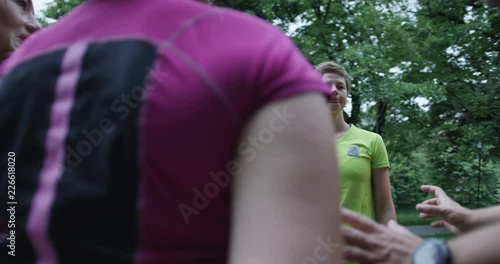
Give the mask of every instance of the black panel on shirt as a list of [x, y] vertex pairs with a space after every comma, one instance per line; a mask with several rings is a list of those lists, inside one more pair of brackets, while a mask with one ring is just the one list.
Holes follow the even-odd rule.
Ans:
[[[54, 92], [60, 73], [61, 63], [66, 50], [60, 50], [33, 59], [18, 65], [3, 78], [0, 87], [0, 200], [0, 223], [5, 224], [0, 229], [15, 232], [15, 258], [8, 254], [10, 250], [6, 244], [11, 242], [4, 240], [0, 242], [0, 263], [33, 263], [35, 259], [33, 250], [26, 236], [26, 226], [33, 196], [38, 186], [38, 179], [45, 156], [45, 140], [50, 123], [51, 108], [54, 98]], [[12, 206], [6, 203], [11, 200], [8, 191], [8, 152], [15, 152], [15, 196], [13, 201], [17, 202], [15, 206], [15, 224], [12, 220], [8, 229], [7, 224], [11, 215], [6, 210]]]
[[101, 44], [93, 44], [89, 46], [84, 58], [81, 75], [75, 96], [75, 102], [71, 112], [70, 129], [66, 141], [66, 153], [65, 170], [60, 180], [51, 216], [50, 233], [59, 256], [60, 264], [97, 263], [132, 263], [136, 246], [137, 230], [136, 204], [138, 192], [139, 173], [138, 162], [138, 120], [141, 107], [141, 94], [156, 56], [156, 47], [148, 43], [136, 41], [120, 41]]
[[[75, 95], [75, 102], [70, 114], [70, 128], [65, 142], [66, 148], [65, 168], [58, 183], [56, 195], [50, 214], [49, 234], [60, 263], [132, 263], [136, 244], [136, 205], [139, 173], [137, 154], [137, 125], [142, 102], [140, 97], [156, 55], [156, 47], [148, 43], [136, 41], [119, 41], [107, 43], [90, 45], [84, 57], [81, 74]], [[65, 50], [47, 54], [19, 65], [2, 80], [0, 91], [0, 155], [4, 156], [0, 161], [0, 167], [3, 172], [7, 171], [7, 152], [16, 152], [16, 257], [12, 258], [7, 253], [6, 241], [2, 241], [0, 263], [35, 263], [35, 255], [32, 247], [26, 237], [25, 229], [32, 198], [36, 190], [45, 154], [45, 140], [50, 123], [51, 108]], [[9, 216], [6, 211], [7, 193], [0, 192], [1, 201], [0, 223], [7, 221]], [[0, 174], [0, 187], [7, 190], [7, 174]]]

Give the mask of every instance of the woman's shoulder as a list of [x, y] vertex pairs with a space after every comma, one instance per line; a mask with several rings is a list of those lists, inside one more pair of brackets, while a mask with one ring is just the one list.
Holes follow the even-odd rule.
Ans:
[[362, 137], [369, 138], [376, 138], [381, 137], [380, 135], [374, 132], [366, 130], [355, 126], [356, 125], [351, 125], [352, 132], [357, 135], [364, 136]]

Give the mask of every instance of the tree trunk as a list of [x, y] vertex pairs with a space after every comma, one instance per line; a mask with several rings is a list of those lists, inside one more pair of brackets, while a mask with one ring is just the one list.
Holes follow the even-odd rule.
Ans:
[[352, 107], [351, 116], [348, 118], [346, 118], [347, 123], [358, 125], [359, 125], [359, 118], [361, 109], [361, 101], [359, 95], [355, 93], [351, 93], [351, 97], [352, 101], [351, 100]]
[[385, 124], [385, 117], [387, 110], [387, 103], [381, 102], [379, 101], [377, 104], [377, 116], [376, 123], [374, 131], [376, 133], [382, 135], [382, 131], [383, 127]]

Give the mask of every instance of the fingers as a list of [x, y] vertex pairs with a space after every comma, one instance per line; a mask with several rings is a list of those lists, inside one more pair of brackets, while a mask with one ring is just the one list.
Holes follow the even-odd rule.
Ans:
[[428, 193], [433, 193], [435, 189], [435, 188], [439, 188], [438, 186], [430, 185], [422, 185], [421, 188], [422, 191]]
[[443, 208], [437, 205], [417, 204], [416, 209], [421, 213], [420, 216], [422, 218], [430, 218], [438, 216], [441, 216], [443, 212]]
[[369, 250], [377, 247], [378, 246], [376, 242], [371, 239], [371, 236], [365, 233], [352, 228], [345, 227], [341, 227], [341, 232], [343, 239], [347, 244], [361, 248]]
[[383, 255], [378, 255], [374, 253], [358, 248], [352, 247], [345, 247], [343, 248], [342, 249], [342, 256], [344, 260], [357, 262], [361, 264], [368, 263], [376, 263], [381, 262], [385, 259]]
[[379, 224], [366, 217], [365, 216], [347, 209], [343, 208], [341, 210], [342, 220], [350, 225], [355, 228], [367, 233], [372, 233], [378, 231], [382, 229], [382, 226]]
[[438, 205], [439, 201], [437, 198], [433, 198], [425, 201], [421, 203], [416, 205], [416, 210], [420, 212], [420, 218], [433, 218], [437, 217], [435, 214], [439, 209]]
[[443, 220], [439, 220], [431, 223], [431, 226], [435, 228], [446, 228], [450, 231], [456, 235], [460, 234], [462, 231], [455, 226]]
[[433, 218], [435, 218], [439, 216], [435, 214], [441, 209], [438, 207], [439, 201], [437, 198], [431, 198], [421, 203], [416, 205], [416, 210], [420, 212], [420, 213], [419, 217], [422, 219]]
[[435, 228], [439, 228], [446, 227], [445, 222], [442, 220], [437, 220], [439, 221], [435, 221], [431, 223], [431, 226]]
[[389, 230], [395, 230], [393, 231], [405, 234], [414, 235], [409, 230], [402, 226], [398, 224], [393, 220], [392, 219], [388, 222], [387, 226]]
[[431, 214], [424, 213], [420, 213], [419, 216], [422, 219], [438, 218], [440, 217], [439, 215]]
[[431, 185], [422, 185], [421, 188], [422, 191], [428, 193], [432, 193], [437, 197], [448, 197], [446, 193], [443, 189], [437, 186]]
[[429, 199], [419, 204], [434, 205], [439, 205], [439, 201], [438, 198], [433, 198]]

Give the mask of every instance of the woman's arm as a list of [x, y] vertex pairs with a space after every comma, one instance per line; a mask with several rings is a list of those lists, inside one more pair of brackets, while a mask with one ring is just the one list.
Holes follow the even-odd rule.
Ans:
[[372, 169], [372, 185], [374, 196], [375, 211], [376, 215], [377, 222], [386, 225], [391, 219], [397, 221], [396, 213], [394, 205], [392, 198], [390, 182], [389, 173], [389, 168], [387, 167], [382, 168]]
[[[347, 223], [349, 223], [352, 228], [343, 227], [343, 238], [350, 247], [344, 247], [343, 252], [345, 260], [367, 263], [395, 264], [408, 263], [412, 263], [412, 255], [418, 245], [422, 242], [421, 238], [411, 233], [403, 227], [391, 222], [386, 226], [378, 224], [358, 213], [346, 209], [342, 209], [343, 220]], [[451, 255], [452, 263], [457, 264], [479, 263], [484, 264], [496, 264], [500, 258], [500, 250], [498, 250], [498, 237], [500, 237], [500, 222], [495, 224], [490, 225], [477, 229], [448, 241], [448, 248]], [[430, 259], [438, 263], [436, 259]], [[436, 247], [434, 252], [437, 252]]]
[[471, 219], [471, 223], [470, 223], [473, 228], [480, 227], [500, 222], [500, 206], [492, 206], [492, 207], [477, 209], [472, 213]]
[[471, 232], [460, 236], [448, 242], [449, 248], [452, 258], [454, 264], [480, 263], [485, 264], [490, 264], [499, 263], [500, 255], [498, 244], [498, 239], [500, 236], [500, 221], [495, 224], [491, 225], [471, 231]]
[[500, 217], [500, 206], [495, 206], [473, 210], [471, 210], [462, 206], [450, 198], [443, 189], [438, 186], [428, 185], [424, 185], [421, 187], [424, 192], [434, 194], [435, 197], [427, 200], [422, 203], [417, 205], [416, 208], [420, 213], [420, 218], [442, 218], [432, 223], [432, 227], [446, 227], [457, 234], [469, 231], [479, 227], [491, 224], [499, 221]]
[[256, 137], [264, 130], [269, 130], [277, 119], [276, 112], [282, 111], [293, 117], [283, 129], [275, 133], [271, 141], [262, 148], [253, 159], [239, 157], [238, 161], [241, 165], [242, 173], [233, 178], [232, 221], [229, 264], [251, 264], [255, 263], [270, 264], [307, 263], [311, 262], [332, 263], [340, 263], [340, 240], [339, 183], [334, 146], [331, 142], [333, 135], [332, 126], [324, 97], [316, 94], [308, 94], [273, 103], [265, 107], [251, 119], [242, 134], [244, 139]]

